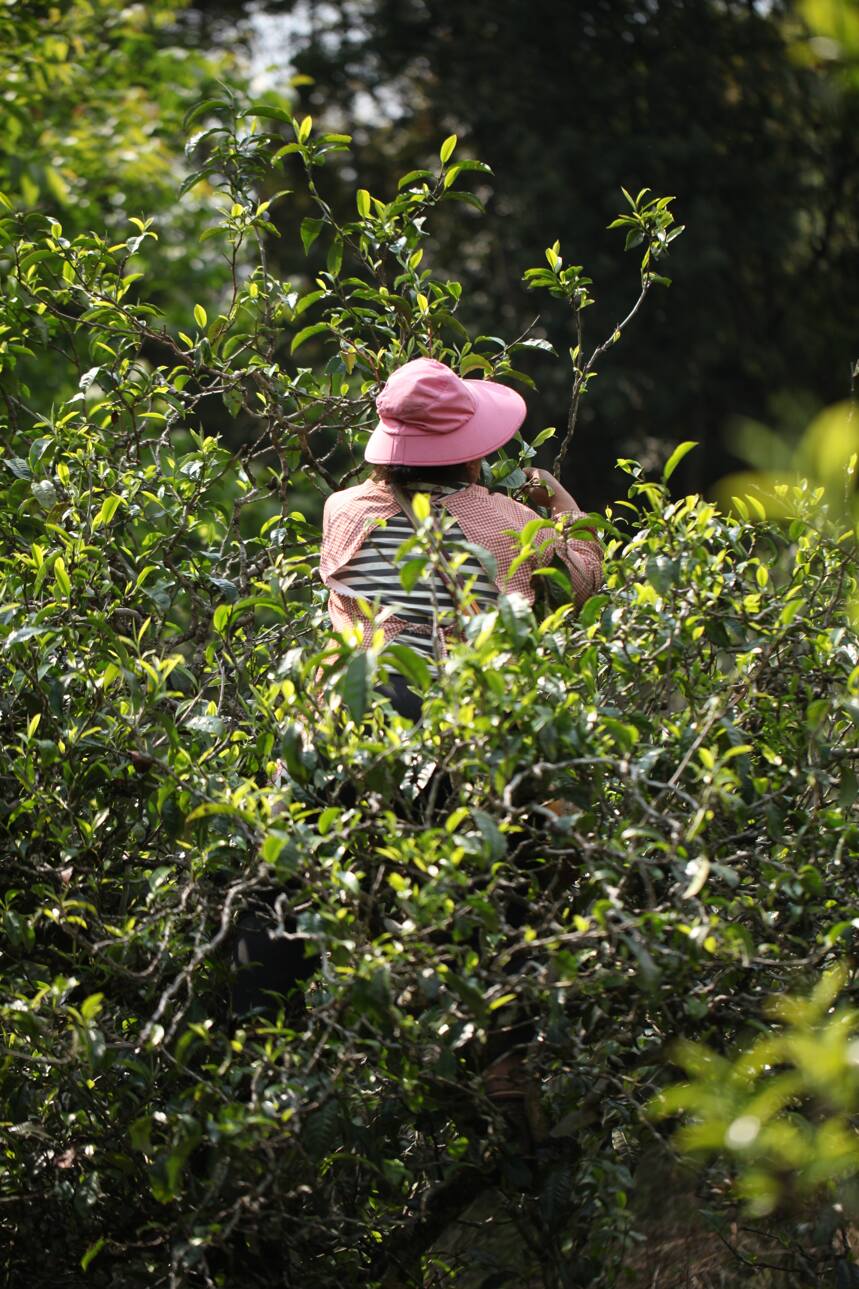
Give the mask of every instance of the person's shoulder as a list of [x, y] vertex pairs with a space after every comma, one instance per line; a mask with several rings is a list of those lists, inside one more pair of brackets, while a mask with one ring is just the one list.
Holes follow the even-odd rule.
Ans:
[[377, 489], [372, 480], [367, 480], [362, 483], [338, 490], [332, 493], [326, 498], [322, 512], [329, 518], [354, 508], [372, 499]]
[[475, 491], [482, 494], [481, 502], [485, 506], [487, 511], [508, 527], [521, 528], [530, 521], [539, 517], [535, 511], [502, 491], [491, 491], [481, 486], [475, 486]]
[[330, 494], [323, 505], [323, 533], [329, 537], [336, 532], [342, 535], [356, 528], [366, 528], [379, 520], [387, 519], [397, 512], [399, 506], [386, 488], [371, 478], [362, 483]]

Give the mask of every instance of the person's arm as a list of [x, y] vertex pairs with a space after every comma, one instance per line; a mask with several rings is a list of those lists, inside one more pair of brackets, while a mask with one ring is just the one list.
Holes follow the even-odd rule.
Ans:
[[527, 481], [526, 486], [529, 501], [548, 509], [554, 518], [556, 514], [573, 513], [578, 515], [584, 513], [571, 495], [549, 471], [539, 468], [533, 467], [525, 470]]
[[[555, 551], [570, 572], [576, 603], [580, 605], [599, 589], [602, 579], [602, 550], [595, 533], [592, 539], [563, 538], [557, 541]], [[552, 520], [556, 521], [568, 515], [572, 520], [585, 514], [572, 496], [549, 471], [538, 468], [531, 468], [526, 471], [527, 479], [528, 499], [531, 503], [547, 509]]]

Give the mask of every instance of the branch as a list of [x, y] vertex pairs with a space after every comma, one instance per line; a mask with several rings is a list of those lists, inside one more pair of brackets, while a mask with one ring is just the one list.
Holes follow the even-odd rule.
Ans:
[[[637, 315], [652, 285], [652, 277], [644, 274], [640, 293], [632, 309], [607, 339], [595, 348], [583, 368], [577, 369], [573, 384], [565, 436], [553, 464], [553, 473], [558, 477], [574, 434], [582, 394], [597, 359], [620, 339], [625, 329]], [[581, 345], [581, 310], [576, 310], [578, 344]]]

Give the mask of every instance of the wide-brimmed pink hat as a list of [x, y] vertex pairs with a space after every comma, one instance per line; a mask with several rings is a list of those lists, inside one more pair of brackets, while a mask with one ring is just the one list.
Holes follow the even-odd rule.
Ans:
[[439, 466], [456, 464], [477, 459], [499, 448], [514, 435], [524, 420], [528, 408], [519, 393], [496, 382], [485, 380], [464, 380], [443, 363], [430, 358], [419, 358], [405, 364], [390, 376], [375, 401], [380, 419], [366, 446], [365, 459], [374, 464], [414, 466]]

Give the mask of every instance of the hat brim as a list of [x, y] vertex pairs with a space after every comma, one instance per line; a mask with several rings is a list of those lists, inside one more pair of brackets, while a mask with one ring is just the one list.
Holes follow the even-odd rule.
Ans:
[[498, 449], [514, 435], [525, 419], [527, 407], [521, 395], [509, 387], [488, 380], [471, 380], [466, 383], [476, 399], [476, 407], [473, 415], [465, 424], [455, 430], [443, 434], [414, 427], [389, 428], [380, 420], [365, 447], [364, 459], [373, 464], [412, 466], [440, 466], [457, 464], [483, 457]]

